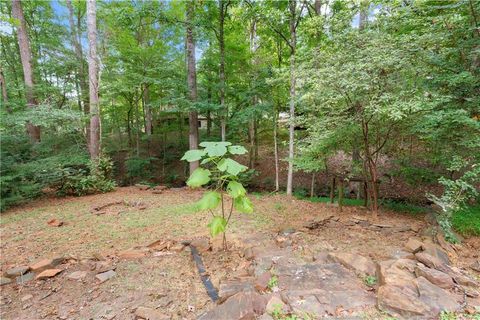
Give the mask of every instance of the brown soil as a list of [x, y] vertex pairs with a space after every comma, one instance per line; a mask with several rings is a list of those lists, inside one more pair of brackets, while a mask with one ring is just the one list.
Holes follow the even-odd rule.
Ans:
[[[80, 198], [42, 199], [4, 213], [1, 220], [1, 272], [15, 266], [29, 265], [38, 260], [58, 255], [71, 256], [69, 262], [60, 266], [64, 271], [56, 277], [43, 281], [31, 281], [21, 285], [8, 284], [1, 287], [1, 319], [135, 319], [134, 312], [138, 306], [157, 308], [174, 319], [193, 319], [213, 305], [206, 293], [188, 250], [131, 260], [118, 260], [117, 252], [137, 246], [143, 246], [160, 239], [184, 240], [209, 235], [206, 226], [210, 218], [209, 213], [195, 213], [191, 204], [201, 196], [201, 192], [185, 189], [171, 189], [155, 195], [150, 191], [141, 191], [134, 187], [126, 187], [107, 194], [88, 196]], [[227, 236], [231, 250], [225, 252], [221, 251], [221, 237], [213, 239], [213, 251], [202, 254], [205, 265], [216, 287], [221, 279], [246, 266], [241, 247], [250, 240], [260, 235], [274, 238], [278, 232], [286, 228], [293, 228], [301, 232], [293, 249], [307, 259], [322, 251], [346, 251], [368, 256], [376, 260], [385, 260], [400, 251], [408, 237], [415, 235], [413, 231], [392, 231], [407, 226], [420, 229], [425, 224], [423, 219], [391, 212], [381, 212], [376, 219], [367, 210], [357, 207], [345, 207], [341, 213], [335, 206], [293, 199], [282, 195], [251, 196], [256, 212], [250, 215], [235, 214]], [[90, 271], [86, 260], [103, 255], [107, 261], [115, 264], [117, 276], [102, 284], [97, 283], [91, 271], [82, 283], [68, 279], [67, 275], [76, 270]], [[473, 260], [480, 241], [474, 238], [468, 240], [460, 253], [462, 267]], [[367, 217], [370, 222], [388, 224], [393, 227], [376, 230], [349, 223], [353, 215]], [[334, 214], [339, 220], [315, 230], [309, 231], [302, 227], [309, 221]], [[92, 208], [114, 202], [131, 204], [127, 206], [117, 204], [101, 215], [92, 214]], [[50, 226], [47, 222], [53, 219], [64, 223], [59, 227]], [[22, 301], [30, 293], [34, 298]]]

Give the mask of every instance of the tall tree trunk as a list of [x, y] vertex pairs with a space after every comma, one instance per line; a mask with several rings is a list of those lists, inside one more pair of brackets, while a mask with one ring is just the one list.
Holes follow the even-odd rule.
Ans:
[[[193, 26], [195, 1], [187, 1], [186, 16], [187, 23], [186, 26], [186, 37], [187, 71], [187, 81], [189, 92], [189, 98], [193, 105], [197, 99], [197, 92], [195, 50], [195, 42], [193, 32]], [[198, 142], [199, 138], [198, 127], [198, 116], [197, 111], [191, 110], [189, 113], [189, 150], [194, 150], [198, 149]], [[189, 162], [190, 174], [199, 167], [199, 161]]]
[[296, 0], [289, 0], [290, 18], [290, 46], [291, 50], [290, 63], [290, 103], [289, 110], [290, 114], [289, 135], [289, 156], [287, 182], [287, 195], [291, 196], [293, 192], [293, 170], [294, 148], [294, 138], [295, 116], [295, 99], [296, 95], [295, 88], [296, 82], [295, 65], [296, 43]]
[[312, 173], [311, 184], [310, 193], [310, 197], [314, 197], [315, 193], [315, 176], [316, 176], [315, 172]]
[[[253, 169], [255, 162], [255, 150], [256, 130], [255, 126], [256, 118], [255, 110], [258, 100], [256, 93], [252, 96], [252, 105], [253, 111], [250, 119], [249, 120], [249, 134], [248, 134], [250, 142], [249, 159], [249, 167]], [[256, 82], [256, 76], [255, 76], [257, 61], [255, 54], [258, 46], [256, 40], [257, 37], [256, 32], [257, 25], [255, 20], [253, 20], [250, 29], [250, 51], [252, 55], [252, 64], [254, 67], [254, 73], [252, 87], [254, 87]]]
[[360, 2], [359, 21], [359, 30], [363, 30], [367, 22], [368, 16], [369, 1], [368, 0], [364, 0]]
[[128, 143], [128, 147], [131, 148], [132, 146], [132, 142], [131, 125], [131, 121], [132, 115], [131, 115], [133, 107], [132, 108], [132, 104], [130, 101], [130, 107], [127, 113], [127, 127]]
[[[76, 28], [80, 28], [80, 25], [75, 26], [74, 17], [74, 10], [72, 5], [71, 0], [66, 0], [66, 4], [69, 12], [69, 21], [71, 32], [72, 40], [72, 44], [74, 48], [76, 57], [78, 61], [78, 75], [77, 80], [80, 87], [80, 100], [83, 104], [83, 110], [84, 114], [88, 116], [90, 110], [89, 105], [88, 88], [86, 80], [84, 60], [83, 52], [80, 40], [80, 30]], [[85, 131], [87, 143], [88, 145], [90, 142], [90, 122], [88, 121], [86, 125]]]
[[316, 15], [320, 16], [321, 14], [322, 1], [320, 0], [315, 0], [314, 4], [315, 10]]
[[226, 5], [224, 0], [219, 0], [219, 40], [220, 62], [219, 72], [220, 84], [220, 92], [221, 120], [221, 140], [224, 141], [226, 140], [226, 122], [228, 115], [228, 110], [225, 105], [225, 54], [224, 31], [224, 25], [226, 10]]
[[369, 177], [369, 185], [368, 192], [370, 196], [371, 194], [372, 200], [372, 208], [374, 215], [378, 215], [378, 190], [377, 186], [378, 180], [378, 175], [376, 165], [370, 150], [369, 129], [368, 121], [362, 120], [362, 129], [364, 144], [365, 160], [365, 164]]
[[278, 110], [276, 107], [274, 111], [273, 124], [273, 130], [274, 148], [274, 152], [275, 172], [275, 191], [279, 191], [280, 187], [279, 186], [279, 164], [278, 143], [277, 131], [278, 125]]
[[101, 148], [100, 143], [100, 111], [99, 104], [98, 81], [98, 71], [97, 48], [96, 5], [96, 0], [87, 0], [87, 28], [89, 47], [88, 65], [89, 83], [89, 101], [91, 118], [90, 119], [90, 143], [89, 147], [91, 159], [95, 160], [99, 157]]
[[[28, 37], [24, 15], [21, 2], [20, 0], [12, 0], [12, 16], [19, 21], [19, 25], [17, 28], [17, 35], [20, 54], [23, 70], [27, 105], [31, 108], [36, 107], [38, 103], [35, 95], [34, 88], [33, 70], [32, 61], [32, 54], [30, 46], [30, 42]], [[41, 131], [39, 126], [36, 126], [28, 122], [26, 126], [27, 127], [27, 131], [32, 141], [39, 142], [41, 137]]]
[[145, 132], [147, 136], [148, 137], [152, 135], [153, 131], [153, 116], [150, 104], [149, 85], [145, 84], [144, 83], [143, 97], [143, 101], [145, 116]]
[[139, 108], [139, 104], [138, 106], [139, 100], [135, 100], [137, 101], [134, 103], [134, 107], [135, 125], [135, 134], [136, 152], [136, 156], [139, 157], [140, 155], [140, 130], [141, 124], [140, 126]]
[[11, 113], [11, 110], [8, 105], [8, 96], [6, 88], [6, 81], [4, 75], [3, 70], [0, 66], [0, 85], [2, 93], [2, 104], [6, 106], [6, 108], [7, 112]]

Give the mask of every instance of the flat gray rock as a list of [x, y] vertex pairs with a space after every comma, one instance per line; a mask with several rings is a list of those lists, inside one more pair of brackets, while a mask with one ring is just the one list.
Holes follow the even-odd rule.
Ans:
[[22, 284], [32, 280], [35, 278], [35, 273], [31, 272], [26, 273], [16, 278], [16, 283], [18, 284]]
[[9, 278], [14, 278], [22, 275], [28, 272], [30, 268], [29, 266], [20, 266], [7, 270], [5, 273], [5, 275]]
[[97, 274], [95, 277], [97, 279], [102, 283], [116, 276], [116, 272], [112, 270], [110, 270], [105, 272]]

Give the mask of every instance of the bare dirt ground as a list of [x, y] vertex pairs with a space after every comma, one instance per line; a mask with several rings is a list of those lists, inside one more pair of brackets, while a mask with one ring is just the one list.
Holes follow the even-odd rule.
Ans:
[[[173, 319], [193, 319], [213, 305], [205, 291], [189, 251], [168, 251], [161, 255], [129, 260], [118, 259], [118, 252], [137, 246], [144, 246], [157, 240], [183, 240], [209, 235], [206, 226], [210, 218], [209, 213], [194, 212], [192, 203], [201, 197], [201, 192], [185, 189], [169, 189], [160, 194], [139, 190], [134, 187], [124, 187], [110, 193], [77, 198], [43, 199], [4, 213], [1, 218], [1, 272], [16, 266], [29, 265], [41, 259], [62, 255], [71, 258], [60, 266], [62, 273], [48, 280], [34, 280], [21, 284], [9, 284], [1, 287], [0, 319], [135, 319], [134, 310], [140, 306], [156, 308]], [[294, 246], [297, 253], [308, 259], [323, 251], [338, 251], [351, 252], [370, 257], [374, 260], [385, 260], [399, 252], [408, 238], [425, 225], [423, 218], [381, 211], [377, 221], [362, 207], [345, 207], [342, 213], [334, 206], [293, 199], [282, 195], [253, 196], [256, 213], [249, 215], [234, 214], [227, 236], [231, 251], [221, 251], [221, 236], [213, 240], [213, 250], [202, 254], [205, 265], [215, 287], [227, 275], [245, 268], [242, 245], [260, 234], [274, 237], [281, 230], [292, 228], [301, 232]], [[89, 273], [83, 281], [73, 281], [66, 278], [71, 272], [80, 270], [89, 271], [91, 261], [104, 259], [115, 263], [117, 276], [99, 285], [94, 273]], [[455, 265], [462, 267], [479, 257], [480, 241], [474, 238], [465, 241]], [[303, 226], [310, 220], [331, 215], [340, 218], [325, 227], [307, 232]], [[365, 228], [358, 224], [349, 224], [353, 216], [369, 218], [370, 222], [390, 225], [395, 228], [380, 229]], [[92, 207], [114, 202], [122, 202], [105, 210], [103, 215], [92, 214]], [[52, 219], [62, 220], [63, 226], [55, 227], [47, 224]], [[384, 318], [380, 315], [365, 314], [365, 318]], [[411, 230], [400, 231], [407, 225]]]

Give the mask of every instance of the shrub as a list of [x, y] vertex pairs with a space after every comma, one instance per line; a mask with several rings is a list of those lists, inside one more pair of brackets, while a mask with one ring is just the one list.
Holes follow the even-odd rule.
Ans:
[[[459, 241], [452, 231], [452, 218], [454, 215], [458, 215], [462, 216], [461, 212], [465, 211], [467, 201], [478, 196], [478, 192], [475, 186], [480, 176], [480, 165], [476, 164], [473, 164], [465, 171], [461, 177], [455, 180], [451, 180], [444, 177], [439, 179], [439, 183], [444, 186], [444, 193], [439, 197], [433, 195], [429, 195], [429, 198], [442, 209], [437, 216], [437, 221], [444, 232], [446, 240], [455, 243]], [[448, 171], [459, 171], [467, 167], [467, 163], [462, 159], [454, 159]], [[457, 223], [461, 222], [462, 218], [457, 217]], [[467, 214], [464, 219], [469, 216]]]
[[139, 180], [146, 179], [151, 176], [151, 164], [152, 160], [157, 159], [152, 157], [148, 158], [135, 157], [131, 157], [126, 160], [125, 165], [126, 165], [127, 177], [131, 180]]
[[112, 191], [115, 187], [115, 183], [111, 178], [113, 166], [112, 160], [104, 155], [95, 161], [89, 161], [88, 170], [81, 168], [77, 169], [73, 168], [64, 168], [63, 171], [64, 174], [60, 184], [57, 188], [57, 195], [75, 195], [80, 196], [89, 194], [102, 193]]

